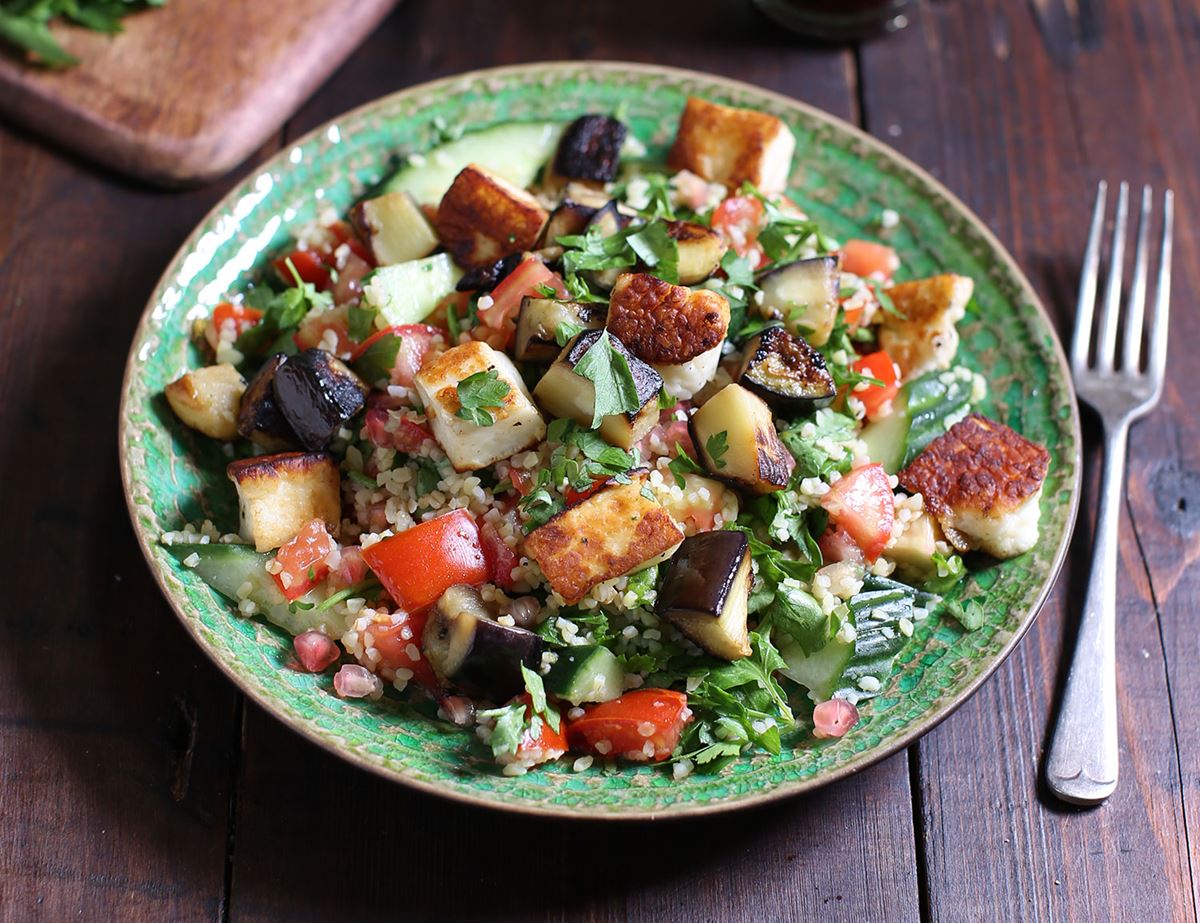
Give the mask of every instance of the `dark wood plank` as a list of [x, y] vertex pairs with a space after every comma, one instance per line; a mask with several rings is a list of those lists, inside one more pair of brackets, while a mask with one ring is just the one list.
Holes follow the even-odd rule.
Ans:
[[235, 693], [182, 630], [152, 582], [129, 526], [116, 463], [116, 414], [125, 355], [136, 318], [171, 251], [222, 189], [176, 197], [126, 187], [39, 148], [22, 136], [0, 128], [0, 201], [5, 202], [0, 249], [0, 424], [7, 436], [0, 441], [0, 551], [12, 591], [0, 614], [0, 807], [5, 831], [0, 857], [0, 919], [19, 921], [35, 919], [215, 919], [222, 905]]
[[[498, 815], [417, 795], [344, 766], [251, 708], [239, 794], [232, 913], [235, 919], [319, 919], [345, 907], [346, 891], [329, 883], [353, 879], [355, 919], [384, 919], [403, 913], [407, 919], [841, 919], [916, 920], [918, 913], [909, 770], [903, 754], [817, 796], [760, 811], [689, 823], [605, 826], [567, 824]], [[851, 56], [847, 51], [800, 51], [744, 4], [727, 3], [712, 8], [681, 2], [642, 5], [636, 31], [610, 7], [527, 2], [511, 8], [503, 18], [482, 1], [449, 6], [414, 2], [405, 5], [288, 127], [295, 135], [348, 107], [411, 83], [475, 67], [529, 60], [584, 57], [633, 59], [712, 69], [793, 94], [853, 120], [857, 115]], [[488, 855], [517, 857], [517, 867], [536, 864], [538, 884], [532, 892], [510, 862], [477, 862], [480, 848]], [[297, 810], [312, 795], [316, 778], [322, 792], [338, 792], [314, 810]], [[279, 862], [279, 843], [288, 843], [287, 865]]]
[[[974, 701], [919, 745], [919, 759], [932, 919], [1194, 919], [1196, 729], [1198, 722], [1195, 637], [1176, 618], [1191, 610], [1196, 580], [1184, 568], [1196, 555], [1195, 515], [1179, 507], [1195, 498], [1196, 422], [1186, 394], [1175, 384], [1158, 416], [1135, 432], [1131, 461], [1132, 505], [1140, 543], [1126, 517], [1121, 552], [1119, 682], [1122, 728], [1122, 785], [1107, 806], [1091, 812], [1064, 808], [1051, 800], [1036, 782], [1076, 610], [1067, 602], [1081, 600], [1089, 562], [1086, 522], [1067, 574], [1021, 649]], [[1068, 330], [1090, 203], [1096, 179], [1169, 182], [1180, 192], [1180, 214], [1196, 215], [1200, 133], [1189, 90], [1197, 80], [1197, 35], [1183, 27], [1188, 12], [1168, 2], [1109, 4], [1103, 23], [1071, 14], [1094, 5], [988, 3], [928, 4], [909, 33], [862, 50], [865, 114], [869, 127], [936, 172], [999, 232]], [[1193, 325], [1183, 320], [1197, 292], [1196, 252], [1185, 216], [1177, 258], [1173, 369], [1176, 374], [1196, 346]], [[1095, 491], [1089, 483], [1083, 509], [1094, 509]], [[1193, 823], [1189, 864], [1187, 819]], [[1184, 754], [1182, 791], [1179, 754]]]

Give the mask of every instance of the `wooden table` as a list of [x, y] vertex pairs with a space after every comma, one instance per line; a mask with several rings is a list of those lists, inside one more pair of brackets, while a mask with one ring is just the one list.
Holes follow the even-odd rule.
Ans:
[[[1014, 252], [1066, 330], [1094, 183], [1101, 177], [1173, 186], [1179, 197], [1171, 374], [1162, 408], [1135, 430], [1121, 560], [1119, 648], [1122, 786], [1100, 810], [1069, 810], [1048, 799], [1037, 773], [1087, 571], [1086, 516], [1066, 574], [1021, 647], [974, 699], [912, 749], [811, 797], [713, 819], [637, 826], [552, 823], [469, 809], [388, 785], [311, 747], [243, 700], [187, 638], [154, 587], [131, 536], [116, 470], [116, 408], [126, 345], [157, 275], [186, 233], [231, 182], [175, 194], [135, 186], [66, 157], [17, 132], [0, 130], [0, 504], [7, 589], [0, 611], [0, 914], [6, 920], [359, 919], [823, 920], [1194, 921], [1200, 862], [1200, 635], [1190, 621], [1200, 595], [1200, 424], [1188, 369], [1200, 353], [1195, 301], [1200, 294], [1200, 8], [1186, 0], [925, 0], [905, 33], [855, 48], [802, 48], [742, 3], [686, 0], [615, 4], [409, 0], [258, 156], [339, 112], [401, 86], [475, 67], [544, 58], [624, 58], [714, 70], [787, 93], [860, 124], [923, 164], [974, 207]], [[1095, 508], [1091, 478], [1082, 508]]]

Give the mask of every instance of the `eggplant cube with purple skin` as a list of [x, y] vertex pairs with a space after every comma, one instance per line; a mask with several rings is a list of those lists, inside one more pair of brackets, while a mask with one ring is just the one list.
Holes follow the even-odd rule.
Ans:
[[684, 540], [672, 558], [657, 599], [657, 613], [703, 649], [718, 657], [733, 660], [748, 656], [751, 652], [747, 631], [748, 602], [751, 574], [751, 560], [747, 536], [740, 531], [722, 530], [698, 533]]

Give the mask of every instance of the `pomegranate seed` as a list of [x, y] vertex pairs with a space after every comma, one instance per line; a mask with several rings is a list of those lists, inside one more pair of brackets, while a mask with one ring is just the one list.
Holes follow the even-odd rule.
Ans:
[[834, 698], [817, 705], [813, 712], [814, 736], [820, 738], [834, 738], [841, 737], [857, 724], [860, 716], [855, 706], [844, 698]]
[[348, 664], [342, 666], [334, 677], [334, 687], [338, 695], [343, 698], [361, 698], [365, 697], [378, 698], [382, 695], [382, 681], [375, 675], [362, 666], [355, 664]]
[[309, 630], [295, 637], [293, 643], [294, 651], [300, 663], [308, 673], [321, 673], [339, 658], [340, 652], [336, 643], [321, 631]]

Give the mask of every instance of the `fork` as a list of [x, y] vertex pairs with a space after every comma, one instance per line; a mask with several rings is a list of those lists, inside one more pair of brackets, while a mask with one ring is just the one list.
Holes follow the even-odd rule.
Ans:
[[[1120, 183], [1106, 282], [1097, 330], [1093, 332], [1101, 243], [1105, 224], [1107, 183], [1099, 182], [1082, 272], [1071, 356], [1071, 368], [1077, 394], [1101, 416], [1104, 434], [1104, 460], [1092, 566], [1077, 642], [1046, 767], [1047, 785], [1061, 800], [1084, 805], [1103, 802], [1116, 790], [1119, 767], [1115, 667], [1115, 607], [1120, 513], [1124, 484], [1129, 424], [1148, 413], [1158, 403], [1163, 387], [1167, 355], [1174, 199], [1170, 189], [1164, 195], [1158, 274], [1145, 349], [1143, 344], [1153, 190], [1143, 187], [1132, 278], [1123, 312], [1121, 311], [1122, 282], [1129, 199], [1128, 183]], [[1117, 342], [1122, 313], [1124, 318], [1122, 359], [1117, 365]]]

